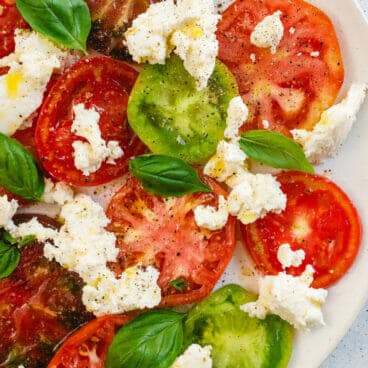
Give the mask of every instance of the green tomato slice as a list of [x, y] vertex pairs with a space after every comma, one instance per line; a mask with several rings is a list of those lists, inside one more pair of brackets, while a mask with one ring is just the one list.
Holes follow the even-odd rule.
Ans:
[[240, 305], [257, 300], [256, 296], [246, 291], [238, 285], [227, 285], [212, 294], [193, 308], [189, 313], [185, 325], [185, 346], [195, 343], [202, 345], [212, 345], [213, 368], [286, 368], [291, 357], [293, 336], [292, 327], [276, 315], [270, 315], [264, 320], [249, 317], [247, 313], [240, 310]]
[[148, 65], [144, 67], [139, 76], [131, 93], [128, 105], [128, 120], [131, 127], [143, 142], [155, 153], [178, 157], [189, 163], [204, 163], [215, 151], [218, 143], [223, 137], [226, 124], [227, 110], [230, 100], [238, 95], [237, 85], [234, 77], [224, 64], [218, 61], [206, 88], [198, 92], [194, 80], [184, 68], [183, 63], [179, 57], [174, 56], [166, 60], [166, 65]]

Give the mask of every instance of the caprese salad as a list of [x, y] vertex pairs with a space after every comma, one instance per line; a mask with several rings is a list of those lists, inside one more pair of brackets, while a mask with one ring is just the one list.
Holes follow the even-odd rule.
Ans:
[[[367, 83], [353, 82], [344, 100], [335, 102], [344, 80], [344, 63], [333, 24], [326, 14], [304, 0], [161, 0], [0, 0], [0, 368], [286, 368], [292, 353], [294, 330], [305, 331], [325, 325], [322, 309], [328, 294], [327, 288], [340, 280], [352, 265], [359, 252], [362, 235], [360, 216], [347, 194], [329, 179], [316, 173], [314, 166], [329, 158], [347, 137], [367, 93]], [[217, 284], [233, 256], [238, 241], [258, 275], [258, 295], [246, 290], [239, 279], [225, 285]]]

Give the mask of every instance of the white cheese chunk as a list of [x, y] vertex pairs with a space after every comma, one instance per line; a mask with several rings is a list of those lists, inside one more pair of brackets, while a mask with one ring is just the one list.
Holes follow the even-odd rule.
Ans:
[[260, 279], [260, 288], [258, 300], [241, 306], [241, 309], [252, 317], [263, 319], [269, 314], [276, 314], [291, 324], [298, 329], [309, 329], [316, 326], [324, 325], [324, 321], [321, 306], [325, 301], [328, 293], [327, 290], [310, 288], [310, 286], [313, 281], [313, 276], [314, 270], [312, 266], [308, 265], [304, 273], [299, 277], [294, 277], [285, 273], [280, 273], [276, 276], [266, 276]]
[[46, 178], [45, 181], [45, 189], [44, 193], [42, 197], [42, 201], [46, 203], [63, 205], [67, 202], [72, 200], [74, 196], [73, 190], [70, 186], [63, 182], [59, 182], [55, 183], [50, 179]]
[[174, 363], [170, 368], [212, 368], [212, 362], [211, 353], [212, 347], [208, 345], [203, 347], [197, 344], [191, 344], [186, 350], [183, 354], [178, 357]]
[[15, 226], [11, 221], [6, 228], [14, 238], [20, 238], [24, 237], [28, 235], [34, 235], [38, 241], [43, 242], [55, 238], [57, 235], [57, 231], [51, 228], [46, 227], [41, 224], [35, 216], [30, 221], [22, 223], [17, 226]]
[[281, 245], [278, 249], [277, 256], [278, 260], [281, 264], [284, 269], [288, 268], [292, 266], [297, 267], [301, 265], [305, 258], [305, 254], [304, 250], [301, 249], [296, 251], [293, 251], [288, 243], [286, 243]]
[[158, 270], [151, 266], [143, 269], [139, 264], [125, 270], [119, 278], [116, 278], [112, 272], [106, 272], [95, 285], [91, 284], [86, 285], [83, 289], [82, 301], [86, 306], [88, 311], [92, 311], [96, 316], [101, 315], [148, 308], [152, 308], [158, 305], [161, 299], [161, 291], [157, 284], [158, 279], [160, 274]]
[[88, 176], [92, 173], [97, 171], [105, 161], [110, 164], [115, 164], [115, 160], [123, 156], [124, 153], [117, 141], [109, 141], [108, 143], [102, 138], [99, 125], [100, 115], [94, 108], [88, 109], [87, 110], [83, 104], [78, 104], [73, 107], [74, 115], [75, 115], [71, 129], [73, 133], [81, 137], [85, 138], [87, 142], [78, 140], [73, 142], [72, 146], [74, 151], [73, 153], [75, 166], [77, 169], [82, 171], [84, 175]]
[[173, 0], [165, 0], [159, 3], [151, 5], [146, 12], [140, 15], [134, 20], [131, 28], [125, 33], [128, 49], [134, 60], [139, 63], [146, 62], [153, 64], [164, 64], [167, 57], [173, 52], [180, 56], [187, 71], [194, 77], [198, 90], [205, 88], [215, 66], [216, 57], [218, 52], [218, 42], [215, 35], [217, 23], [220, 17], [215, 12], [213, 0], [177, 0], [175, 5]]
[[252, 44], [260, 48], [271, 48], [271, 52], [272, 54], [276, 53], [277, 48], [279, 44], [283, 37], [284, 31], [284, 27], [280, 17], [282, 13], [281, 11], [277, 11], [271, 15], [265, 17], [261, 22], [257, 24], [250, 37], [250, 40]]
[[0, 67], [10, 67], [9, 71], [0, 77], [0, 132], [11, 136], [18, 128], [22, 126], [41, 105], [46, 87], [54, 71], [61, 68], [67, 54], [46, 38], [33, 31], [25, 30], [16, 30], [15, 35], [15, 51], [11, 54], [5, 57], [0, 60]]
[[200, 227], [202, 227], [213, 231], [221, 229], [225, 226], [228, 220], [229, 212], [228, 214], [227, 203], [223, 196], [219, 196], [219, 200], [218, 209], [211, 206], [206, 206], [202, 205], [198, 206], [194, 209], [194, 216], [196, 224]]
[[249, 224], [260, 218], [262, 218], [269, 212], [279, 213], [285, 209], [287, 200], [286, 195], [282, 192], [280, 184], [276, 179], [276, 178], [269, 174], [253, 174], [245, 170], [239, 170], [237, 174], [227, 180], [227, 184], [232, 188], [227, 200], [229, 213], [234, 216], [235, 216], [244, 224]]
[[[115, 246], [116, 236], [105, 229], [109, 221], [100, 205], [96, 203], [88, 196], [79, 194], [74, 199], [63, 206], [60, 215], [64, 220], [64, 225], [49, 238], [54, 241], [45, 244], [44, 251], [45, 258], [54, 259], [64, 267], [72, 271], [77, 272], [86, 284], [83, 289], [82, 299], [87, 309], [97, 316], [112, 313], [120, 313], [136, 309], [150, 308], [158, 305], [161, 299], [161, 292], [157, 282], [160, 273], [153, 267], [142, 268], [138, 265], [128, 269], [118, 278], [107, 266], [107, 262], [115, 262], [119, 252]], [[30, 231], [29, 233], [38, 236], [35, 232]]]
[[203, 170], [204, 174], [212, 177], [221, 182], [223, 182], [229, 177], [237, 173], [239, 169], [239, 167], [243, 167], [245, 159], [247, 158], [246, 154], [241, 150], [237, 142], [232, 142], [220, 141], [217, 147], [216, 153], [208, 162], [205, 166]]
[[215, 5], [218, 10], [218, 11], [222, 12], [224, 11], [231, 5], [236, 1], [234, 0], [214, 0]]
[[9, 200], [8, 199], [7, 195], [4, 195], [0, 197], [0, 228], [7, 227], [9, 223], [13, 222], [12, 221], [12, 218], [16, 212], [18, 208], [18, 203], [17, 201], [13, 199]]
[[365, 99], [367, 92], [367, 84], [361, 83], [354, 83], [351, 87], [345, 99], [340, 103], [335, 105], [323, 112], [320, 120], [315, 126], [312, 131], [307, 131], [303, 129], [296, 129], [291, 131], [293, 137], [303, 148], [307, 158], [313, 163], [317, 164], [330, 157], [333, 153], [343, 142], [347, 137], [353, 125], [357, 118], [357, 115]]
[[238, 134], [239, 128], [244, 124], [248, 117], [248, 109], [239, 95], [230, 101], [229, 106], [227, 110], [226, 128], [224, 132], [224, 138], [231, 140], [239, 140]]

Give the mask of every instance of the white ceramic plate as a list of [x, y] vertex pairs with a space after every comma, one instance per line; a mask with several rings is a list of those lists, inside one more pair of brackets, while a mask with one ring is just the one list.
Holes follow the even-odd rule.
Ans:
[[[363, 306], [368, 296], [368, 237], [364, 234], [362, 247], [356, 262], [348, 274], [335, 286], [329, 289], [328, 300], [324, 308], [326, 326], [308, 333], [297, 334], [292, 358], [289, 368], [318, 368], [331, 352], [346, 333]], [[331, 170], [328, 176], [346, 191], [357, 207], [361, 216], [364, 229], [368, 229], [368, 101], [367, 100], [348, 139], [332, 159], [317, 168], [317, 172], [322, 174], [327, 170]], [[354, 0], [308, 0], [329, 15], [335, 25], [343, 52], [345, 67], [345, 82], [341, 97], [345, 94], [352, 81], [368, 82], [368, 25], [359, 4]], [[254, 279], [245, 275], [250, 273], [246, 253], [240, 245], [236, 254], [221, 283], [237, 282], [251, 289], [255, 288]]]
[[[333, 350], [341, 339], [346, 333], [363, 306], [368, 296], [368, 237], [364, 234], [362, 249], [355, 264], [347, 275], [335, 286], [330, 289], [327, 303], [324, 308], [326, 326], [308, 333], [296, 335], [292, 359], [289, 368], [318, 368], [324, 360]], [[325, 170], [331, 170], [328, 176], [344, 189], [350, 196], [359, 210], [363, 223], [363, 228], [366, 229], [368, 224], [368, 98], [351, 133], [351, 134], [334, 158], [317, 168], [317, 172], [323, 174]], [[362, 10], [355, 0], [309, 0], [326, 12], [334, 22], [342, 47], [345, 65], [345, 83], [341, 96], [343, 96], [353, 81], [368, 82], [368, 57], [367, 53], [368, 37], [368, 24], [365, 20]], [[243, 247], [240, 243], [232, 261], [217, 287], [230, 283], [237, 283], [256, 292], [256, 278], [249, 276], [252, 272], [249, 260]], [[124, 179], [118, 179], [105, 189], [95, 191], [95, 187], [82, 190], [92, 196], [105, 207], [114, 191], [118, 189]], [[53, 216], [52, 207], [43, 206], [29, 208], [26, 212], [45, 212]]]

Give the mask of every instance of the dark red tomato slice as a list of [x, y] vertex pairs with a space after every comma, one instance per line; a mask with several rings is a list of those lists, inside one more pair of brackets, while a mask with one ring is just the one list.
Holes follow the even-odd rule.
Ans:
[[126, 47], [124, 34], [127, 29], [131, 26], [131, 22], [140, 14], [144, 12], [149, 7], [150, 3], [157, 2], [152, 0], [86, 0], [90, 10], [92, 18], [92, 28], [88, 40], [88, 45], [94, 49], [106, 55], [110, 55], [123, 60], [132, 60]]
[[[14, 37], [14, 32], [15, 30], [29, 27], [19, 12], [15, 5], [15, 0], [0, 0], [0, 58], [6, 56], [14, 51], [15, 46]], [[0, 70], [0, 76], [1, 74], [1, 68]]]
[[[333, 25], [328, 17], [319, 9], [301, 0], [238, 0], [226, 10], [219, 24], [217, 36], [220, 44], [219, 57], [236, 76], [241, 94], [250, 111], [249, 120], [242, 130], [266, 128], [289, 135], [289, 130], [297, 128], [310, 129], [318, 122], [322, 112], [333, 104], [343, 82], [344, 76], [343, 62], [338, 41]], [[250, 36], [257, 24], [267, 16], [272, 14], [278, 10], [282, 11], [281, 19], [284, 26], [284, 36], [274, 55], [268, 49], [258, 48], [250, 43]], [[318, 52], [319, 57], [313, 57], [313, 52]], [[269, 127], [263, 124], [264, 119], [268, 121]], [[250, 59], [255, 57], [255, 63]]]
[[358, 253], [361, 242], [362, 231], [360, 219], [356, 209], [346, 194], [335, 184], [325, 177], [297, 172], [287, 172], [277, 175], [283, 189], [287, 196], [287, 208], [280, 214], [269, 213], [266, 217], [246, 226], [242, 226], [242, 231], [244, 242], [259, 270], [266, 274], [276, 274], [282, 271], [281, 265], [277, 258], [277, 251], [280, 245], [288, 242], [293, 250], [303, 249], [307, 256], [299, 268], [291, 267], [286, 272], [293, 275], [300, 275], [304, 270], [307, 264], [311, 264], [316, 270], [313, 286], [317, 288], [330, 286], [336, 282], [346, 273], [353, 263]]
[[[230, 218], [226, 226], [221, 231], [208, 231], [201, 229], [196, 225], [192, 209], [201, 204], [216, 205], [220, 194], [226, 196], [226, 192], [212, 180], [208, 178], [202, 178], [214, 191], [209, 194], [193, 194], [178, 198], [168, 200], [146, 193], [136, 179], [131, 177], [125, 186], [121, 188], [113, 198], [107, 210], [107, 215], [112, 220], [108, 230], [114, 231], [117, 237], [117, 245], [120, 249], [120, 264], [110, 266], [118, 274], [126, 268], [140, 262], [145, 266], [152, 265], [161, 271], [158, 283], [162, 291], [162, 306], [169, 306], [192, 303], [202, 299], [208, 295], [223, 272], [232, 256], [235, 246], [235, 218]], [[182, 291], [178, 290], [171, 286], [170, 282], [179, 279], [183, 280], [188, 286]]]
[[[131, 130], [127, 122], [126, 111], [129, 93], [137, 77], [137, 72], [127, 64], [119, 61], [104, 57], [88, 57], [75, 64], [62, 76], [58, 80], [44, 101], [37, 124], [35, 137], [38, 154], [44, 168], [55, 178], [73, 185], [88, 186], [103, 184], [124, 174], [127, 170], [127, 162], [130, 157], [140, 153], [144, 150], [143, 145]], [[72, 142], [82, 139], [71, 132], [71, 126], [73, 122], [73, 106], [80, 103], [84, 104], [86, 108], [94, 108], [100, 113], [100, 120], [99, 124], [103, 140], [109, 141], [113, 140], [118, 141], [120, 146], [124, 151], [124, 156], [116, 160], [115, 165], [104, 162], [98, 171], [86, 176], [74, 166]]]
[[48, 366], [48, 368], [105, 368], [105, 363], [109, 346], [118, 330], [133, 318], [127, 315], [107, 315], [93, 320], [78, 330], [72, 335], [66, 339]]
[[[39, 243], [34, 243], [27, 246], [22, 250], [20, 264], [12, 275], [0, 281], [0, 367], [16, 367], [21, 364], [29, 368], [45, 367], [53, 355], [55, 346], [67, 335], [77, 327], [91, 319], [92, 315], [86, 311], [81, 299], [83, 282], [77, 274], [69, 272], [55, 262], [51, 262], [43, 257], [43, 245]], [[39, 220], [45, 223], [44, 217]]]

